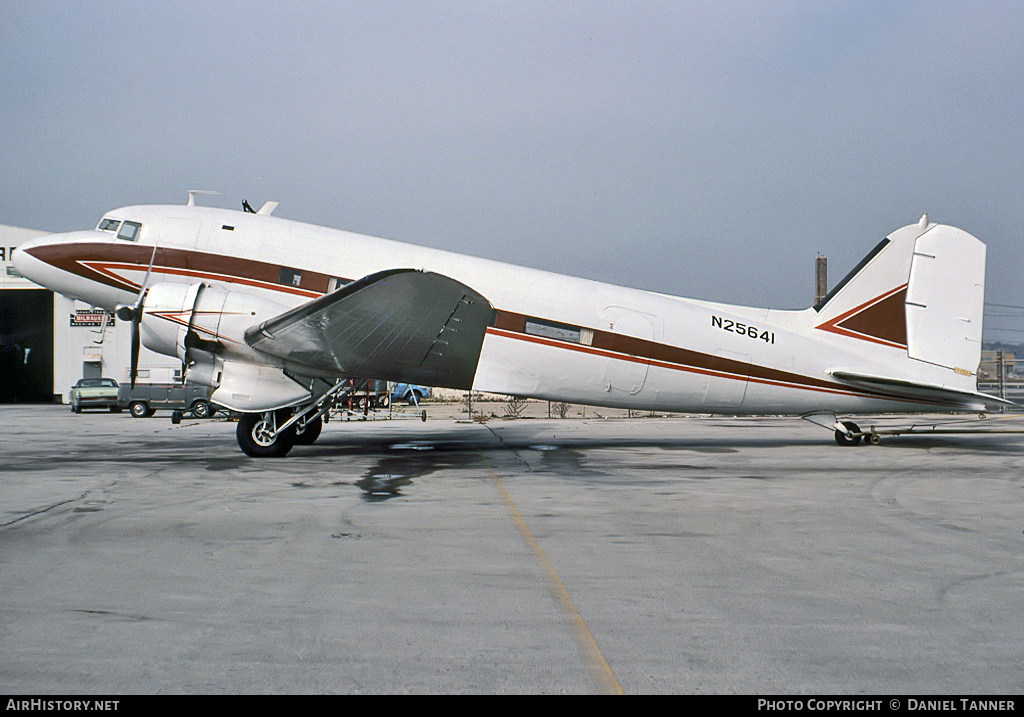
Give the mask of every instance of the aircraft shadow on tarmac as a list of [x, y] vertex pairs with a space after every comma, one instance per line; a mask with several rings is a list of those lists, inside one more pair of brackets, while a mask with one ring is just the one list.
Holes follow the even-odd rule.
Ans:
[[[944, 450], [991, 454], [1021, 454], [1021, 436], [977, 433], [956, 435], [919, 434], [885, 438], [880, 446], [837, 447], [816, 430], [800, 436], [751, 432], [751, 424], [733, 424], [727, 421], [721, 425], [721, 435], [650, 435], [638, 424], [635, 436], [563, 433], [550, 424], [536, 430], [473, 429], [463, 426], [430, 430], [420, 435], [385, 430], [371, 436], [364, 432], [326, 431], [314, 446], [297, 446], [287, 457], [279, 459], [252, 459], [234, 452], [227, 435], [187, 436], [150, 436], [142, 441], [131, 441], [114, 449], [109, 445], [97, 444], [93, 450], [80, 450], [66, 457], [68, 464], [170, 465], [185, 471], [224, 472], [261, 464], [270, 471], [279, 461], [287, 465], [297, 461], [337, 461], [343, 464], [358, 456], [375, 461], [356, 478], [350, 477], [340, 482], [361, 488], [367, 501], [381, 501], [398, 496], [416, 479], [444, 471], [491, 463], [501, 454], [511, 457], [514, 471], [555, 474], [565, 479], [598, 482], [638, 482], [638, 475], [650, 474], [655, 483], [655, 470], [674, 479], [710, 479], [723, 476], [699, 461], [686, 461], [684, 455], [718, 455], [724, 463], [730, 455], [759, 450], [816, 451], [826, 456], [832, 451], [845, 462], [851, 452], [890, 450]], [[8, 469], [20, 471], [43, 470], [43, 464], [25, 451]], [[668, 455], [652, 466], [636, 459], [635, 452], [657, 448]], [[767, 474], [746, 476], [762, 480], [772, 478]], [[525, 421], [516, 428], [534, 428]], [[602, 452], [600, 461], [591, 453]]]
[[[425, 439], [411, 441], [379, 440], [367, 441], [365, 435], [357, 437], [336, 433], [324, 436], [316, 446], [293, 451], [292, 455], [343, 459], [354, 455], [377, 456], [376, 462], [356, 482], [368, 500], [385, 500], [397, 496], [416, 479], [446, 470], [480, 464], [498, 451], [514, 454], [516, 469], [524, 472], [556, 474], [564, 479], [598, 482], [637, 482], [637, 474], [656, 471], [676, 481], [680, 477], [706, 480], [722, 477], [721, 471], [696, 462], [660, 461], [652, 466], [633, 457], [636, 450], [659, 449], [667, 454], [681, 457], [689, 454], [720, 455], [725, 462], [730, 455], [749, 450], [800, 450], [820, 448], [848, 457], [848, 451], [878, 451], [887, 448], [918, 451], [940, 449], [972, 452], [1020, 454], [1019, 442], [1008, 436], [962, 435], [957, 436], [909, 435], [888, 438], [882, 446], [840, 447], [829, 445], [813, 435], [805, 439], [726, 435], [710, 438], [632, 436], [628, 437], [589, 436], [553, 437], [540, 439], [536, 436], [511, 438], [494, 434], [496, 440], [481, 441], [479, 433], [467, 437], [457, 429]], [[748, 479], [771, 480], [773, 475], [745, 475]], [[607, 451], [622, 452], [622, 461], [609, 456]], [[818, 473], [828, 469], [817, 464], [811, 471]], [[596, 451], [604, 452], [599, 460], [591, 454]]]

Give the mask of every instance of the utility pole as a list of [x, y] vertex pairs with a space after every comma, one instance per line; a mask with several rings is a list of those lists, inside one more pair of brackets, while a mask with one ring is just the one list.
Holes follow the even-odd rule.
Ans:
[[1004, 357], [1004, 353], [1002, 349], [997, 350], [997, 371], [999, 391], [999, 397], [1004, 400], [1005, 397], [1005, 380]]

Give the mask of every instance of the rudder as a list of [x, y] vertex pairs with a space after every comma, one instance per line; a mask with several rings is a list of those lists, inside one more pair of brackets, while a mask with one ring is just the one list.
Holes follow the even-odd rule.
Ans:
[[986, 247], [983, 243], [971, 235], [953, 227], [940, 225], [932, 227], [918, 238], [915, 244], [906, 297], [906, 317], [909, 358], [952, 369], [959, 375], [973, 376], [980, 362], [984, 295]]

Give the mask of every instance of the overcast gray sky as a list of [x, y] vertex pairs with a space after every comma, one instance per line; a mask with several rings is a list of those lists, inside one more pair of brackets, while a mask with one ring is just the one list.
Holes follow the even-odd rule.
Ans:
[[[110, 207], [143, 203], [185, 203], [188, 188], [216, 189], [221, 207], [280, 200], [279, 216], [684, 296], [780, 308], [804, 308], [812, 301], [814, 257], [826, 253], [833, 285], [883, 236], [928, 212], [931, 219], [970, 231], [988, 244], [988, 303], [1024, 305], [1020, 279], [1024, 225], [1024, 2], [608, 2], [413, 2], [53, 2], [5, 0], [0, 5], [0, 223], [56, 231], [89, 227]], [[986, 316], [986, 337], [1024, 341], [1024, 320]]]

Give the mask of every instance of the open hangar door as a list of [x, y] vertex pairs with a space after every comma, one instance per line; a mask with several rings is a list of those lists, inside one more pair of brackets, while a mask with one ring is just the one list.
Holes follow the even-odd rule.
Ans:
[[42, 289], [9, 289], [0, 292], [0, 403], [25, 402], [52, 402], [54, 394], [54, 292]]

